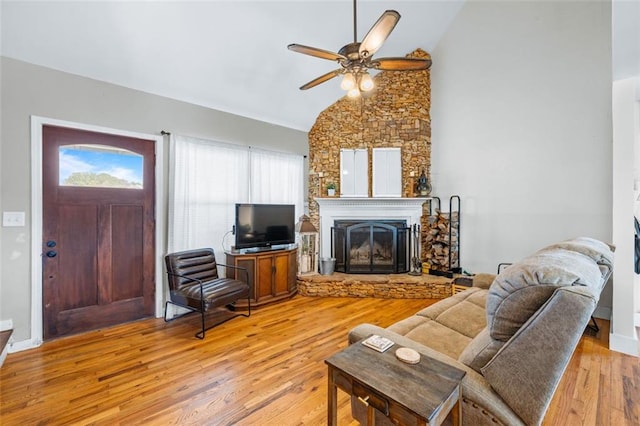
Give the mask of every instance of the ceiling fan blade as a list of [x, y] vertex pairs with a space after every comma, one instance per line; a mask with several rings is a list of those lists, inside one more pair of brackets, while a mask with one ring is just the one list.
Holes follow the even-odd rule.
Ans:
[[302, 45], [298, 44], [289, 44], [288, 49], [296, 52], [320, 58], [325, 59], [337, 61], [342, 60], [346, 60], [347, 58], [340, 54], [325, 50], [317, 48]]
[[300, 90], [306, 90], [310, 88], [314, 87], [331, 79], [341, 74], [343, 71], [342, 69], [338, 69], [333, 71], [332, 71], [321, 76], [307, 83], [300, 87]]
[[394, 10], [386, 10], [376, 22], [365, 36], [360, 45], [359, 52], [361, 57], [370, 57], [379, 49], [395, 27], [400, 18], [400, 14]]
[[372, 68], [384, 71], [393, 71], [416, 70], [425, 70], [429, 68], [432, 62], [430, 59], [412, 58], [382, 58], [374, 60], [371, 63]]

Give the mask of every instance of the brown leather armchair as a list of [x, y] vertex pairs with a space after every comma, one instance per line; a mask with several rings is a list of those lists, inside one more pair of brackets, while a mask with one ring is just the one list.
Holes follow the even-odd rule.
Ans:
[[[223, 322], [240, 315], [248, 317], [251, 313], [250, 300], [250, 289], [248, 283], [239, 280], [219, 277], [217, 266], [236, 269], [244, 272], [244, 277], [248, 277], [246, 269], [222, 264], [216, 262], [214, 251], [209, 248], [203, 248], [167, 254], [165, 260], [169, 284], [169, 298], [165, 305], [164, 321], [168, 322], [187, 314], [167, 319], [167, 308], [170, 303], [201, 314], [201, 331], [195, 334], [197, 338], [204, 339], [205, 331]], [[234, 305], [237, 300], [246, 297], [248, 301], [248, 313], [240, 314], [228, 317], [205, 328], [205, 312], [221, 307], [226, 307], [232, 310]]]

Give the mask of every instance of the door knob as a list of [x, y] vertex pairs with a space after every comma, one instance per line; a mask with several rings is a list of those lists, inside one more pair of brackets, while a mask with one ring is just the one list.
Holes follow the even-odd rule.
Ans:
[[47, 247], [52, 248], [56, 246], [56, 242], [54, 241], [47, 241], [46, 244]]
[[57, 252], [52, 250], [51, 250], [46, 252], [46, 256], [50, 258], [53, 258], [57, 256]]

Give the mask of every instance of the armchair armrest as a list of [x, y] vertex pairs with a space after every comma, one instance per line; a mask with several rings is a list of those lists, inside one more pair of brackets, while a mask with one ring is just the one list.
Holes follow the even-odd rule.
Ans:
[[200, 292], [200, 299], [201, 303], [204, 303], [204, 298], [203, 281], [199, 279], [190, 277], [186, 275], [174, 273], [169, 271], [167, 271], [168, 276], [172, 276], [179, 277], [189, 282], [194, 282], [198, 284]]
[[248, 285], [249, 283], [248, 271], [246, 268], [237, 266], [219, 263], [217, 263], [217, 266], [221, 266], [225, 268], [228, 268], [236, 270], [244, 271], [246, 281], [245, 281]]

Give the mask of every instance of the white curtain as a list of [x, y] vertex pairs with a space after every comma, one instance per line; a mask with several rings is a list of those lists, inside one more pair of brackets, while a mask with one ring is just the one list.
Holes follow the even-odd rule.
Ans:
[[[204, 247], [217, 248], [216, 257], [221, 256], [222, 240], [227, 232], [232, 229], [235, 219], [235, 203], [249, 202], [249, 150], [245, 148], [182, 136], [171, 136], [171, 154], [169, 206], [168, 252]], [[223, 258], [218, 259], [224, 264]]]
[[252, 203], [292, 204], [296, 205], [296, 219], [302, 215], [304, 206], [303, 157], [299, 155], [292, 155], [251, 148], [251, 179], [250, 184], [251, 192], [250, 197]]
[[169, 210], [168, 219], [168, 253], [202, 247], [212, 247], [216, 252], [216, 258], [224, 264], [224, 249], [229, 249], [234, 242], [230, 231], [235, 222], [235, 203], [250, 203], [296, 204], [296, 218], [303, 213], [303, 156], [273, 152], [172, 134], [170, 142]]

